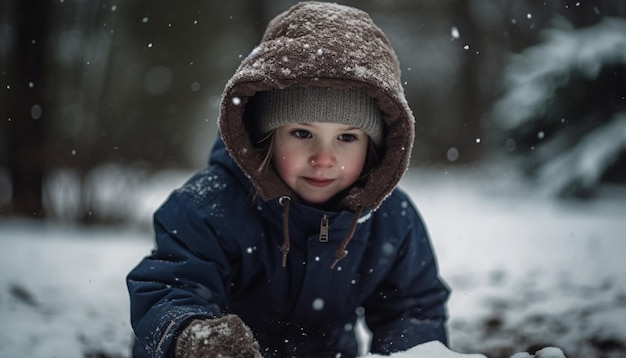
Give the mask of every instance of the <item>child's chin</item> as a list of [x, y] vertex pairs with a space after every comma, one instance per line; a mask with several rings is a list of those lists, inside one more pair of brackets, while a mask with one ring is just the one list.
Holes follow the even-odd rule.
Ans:
[[303, 198], [304, 201], [309, 204], [314, 205], [322, 205], [326, 203], [330, 198], [314, 198], [308, 199], [310, 198]]
[[304, 196], [300, 196], [300, 199], [307, 203], [308, 204], [315, 206], [319, 206], [324, 204], [328, 202], [332, 197], [332, 195], [306, 195]]

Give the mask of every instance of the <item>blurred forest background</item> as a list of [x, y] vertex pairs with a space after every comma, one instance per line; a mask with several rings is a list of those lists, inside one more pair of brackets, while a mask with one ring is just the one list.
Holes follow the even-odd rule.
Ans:
[[[187, 1], [140, 0], [128, 1], [106, 0], [0, 0], [0, 216], [24, 216], [90, 223], [125, 222], [124, 211], [113, 213], [102, 208], [101, 201], [121, 200], [147, 176], [170, 170], [193, 170], [204, 166], [215, 136], [219, 100], [225, 84], [240, 62], [256, 46], [269, 19], [297, 2], [285, 0]], [[626, 185], [626, 3], [622, 0], [573, 1], [557, 0], [363, 0], [337, 2], [361, 8], [386, 32], [400, 59], [407, 97], [417, 119], [413, 166], [470, 166], [504, 161], [552, 195], [583, 198], [593, 196], [602, 185]]]

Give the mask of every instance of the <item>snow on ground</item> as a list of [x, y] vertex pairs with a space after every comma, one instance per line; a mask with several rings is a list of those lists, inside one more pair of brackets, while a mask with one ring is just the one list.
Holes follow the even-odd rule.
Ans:
[[[449, 303], [451, 348], [456, 352], [481, 354], [491, 357], [509, 357], [517, 352], [534, 352], [545, 347], [559, 347], [567, 357], [626, 357], [626, 280], [625, 273], [626, 231], [626, 196], [620, 193], [590, 202], [559, 202], [537, 195], [527, 188], [510, 185], [504, 178], [506, 173], [458, 172], [442, 169], [425, 172], [412, 170], [402, 183], [417, 203], [428, 226], [439, 261], [441, 274], [454, 291]], [[126, 273], [152, 248], [151, 232], [138, 228], [80, 227], [3, 218], [0, 224], [0, 357], [60, 357], [128, 357], [132, 337], [128, 319], [128, 300], [124, 281]], [[434, 344], [428, 344], [395, 355], [395, 358], [429, 357], [434, 358], [461, 357]], [[163, 186], [173, 188], [181, 183], [177, 180], [139, 191], [138, 205], [157, 205], [165, 196]]]
[[128, 357], [131, 335], [128, 321], [129, 309], [124, 277], [138, 259], [144, 255], [152, 245], [146, 235], [131, 231], [100, 228], [82, 229], [22, 221], [0, 221], [0, 318], [0, 358], [32, 357], [51, 358], [98, 357], [97, 353], [107, 353], [106, 357]]
[[505, 185], [497, 177], [498, 173], [483, 173], [460, 177], [443, 171], [438, 174], [411, 176], [403, 182], [418, 204], [427, 223], [441, 265], [441, 274], [453, 289], [449, 305], [451, 346], [457, 351], [482, 353], [492, 357], [508, 357], [516, 352], [525, 351], [533, 352], [545, 346], [561, 347], [568, 357], [626, 357], [626, 283], [624, 254], [626, 250], [626, 194], [619, 192], [591, 202], [557, 201], [536, 195], [528, 188]]

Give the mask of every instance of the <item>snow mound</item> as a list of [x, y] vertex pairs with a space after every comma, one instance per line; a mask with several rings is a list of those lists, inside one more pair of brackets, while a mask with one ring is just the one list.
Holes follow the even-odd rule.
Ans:
[[[425, 343], [414, 347], [404, 352], [395, 353], [388, 357], [399, 358], [418, 358], [422, 357], [437, 358], [486, 358], [484, 355], [478, 354], [463, 354], [452, 351], [440, 342], [436, 341]], [[364, 357], [371, 358], [377, 358], [386, 357], [381, 355], [369, 355]], [[551, 355], [550, 358], [554, 358]], [[515, 358], [521, 358], [520, 356]]]
[[536, 352], [535, 355], [531, 355], [525, 352], [519, 353], [514, 354], [511, 358], [530, 358], [534, 357], [539, 358], [566, 358], [562, 350], [558, 348], [554, 347], [546, 347]]
[[[449, 349], [439, 341], [432, 341], [414, 347], [404, 352], [395, 353], [389, 356], [375, 355], [368, 355], [362, 358], [380, 358], [384, 357], [399, 358], [422, 358], [426, 357], [431, 358], [488, 358], [484, 355], [480, 354], [464, 354], [455, 352]], [[545, 347], [532, 355], [526, 352], [522, 352], [514, 354], [509, 358], [566, 358], [566, 357], [561, 349], [556, 347]]]

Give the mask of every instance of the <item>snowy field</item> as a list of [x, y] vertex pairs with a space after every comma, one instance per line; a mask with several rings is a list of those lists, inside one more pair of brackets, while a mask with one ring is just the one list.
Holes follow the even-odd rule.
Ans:
[[[458, 173], [442, 170], [416, 174], [410, 173], [401, 185], [412, 194], [429, 228], [440, 264], [441, 274], [454, 291], [449, 302], [451, 348], [458, 352], [483, 354], [489, 357], [509, 357], [517, 352], [534, 352], [544, 347], [559, 347], [568, 357], [626, 357], [626, 195], [618, 191], [592, 201], [568, 202], [552, 200], [507, 180], [503, 173], [480, 171]], [[0, 219], [0, 357], [85, 358], [129, 357], [131, 334], [128, 318], [128, 300], [124, 281], [126, 273], [152, 248], [152, 237], [145, 224], [153, 211], [171, 189], [181, 184], [183, 176], [170, 175], [143, 183], [134, 191], [135, 213], [143, 223], [140, 227], [76, 227], [58, 223]], [[428, 346], [396, 357], [452, 357]]]

